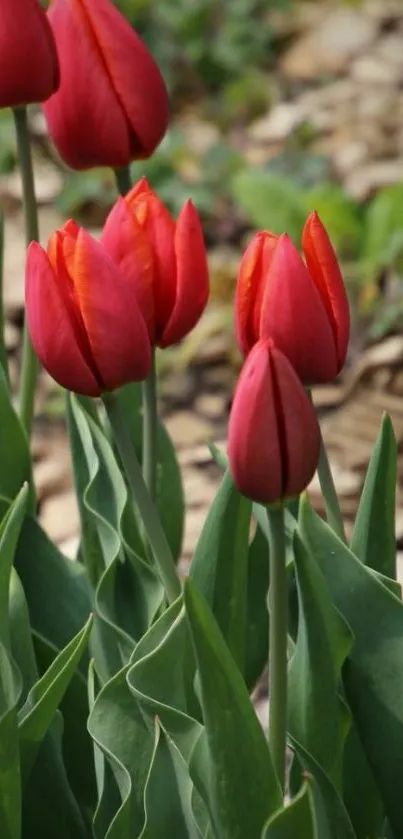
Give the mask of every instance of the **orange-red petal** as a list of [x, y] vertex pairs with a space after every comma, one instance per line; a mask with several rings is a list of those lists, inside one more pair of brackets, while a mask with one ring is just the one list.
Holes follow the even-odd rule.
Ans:
[[306, 222], [302, 236], [302, 244], [308, 268], [325, 306], [332, 326], [337, 351], [338, 371], [343, 367], [347, 352], [350, 328], [350, 321], [349, 304], [343, 279], [338, 261], [328, 235], [316, 212], [312, 212]]
[[147, 325], [150, 341], [154, 344], [155, 334], [155, 308], [153, 284], [153, 256], [148, 238], [128, 204], [123, 198], [119, 198], [113, 207], [105, 223], [101, 237], [101, 243], [134, 289], [139, 307]]
[[168, 322], [163, 331], [160, 341], [160, 346], [165, 347], [178, 342], [191, 331], [198, 321], [207, 303], [209, 292], [209, 277], [206, 253], [202, 229], [198, 214], [191, 201], [187, 201], [178, 218], [175, 233], [176, 276], [176, 293], [174, 307]]
[[338, 367], [334, 334], [321, 296], [297, 250], [288, 236], [284, 234], [280, 237], [274, 252], [267, 278], [265, 282], [260, 314], [260, 338], [272, 338], [277, 347], [285, 354], [304, 383], [309, 384], [331, 381], [337, 375]]
[[151, 350], [146, 326], [137, 303], [134, 290], [100, 243], [93, 239], [85, 230], [81, 229], [76, 242], [74, 257], [74, 269], [73, 280], [78, 303], [86, 330], [94, 359], [101, 376], [104, 389], [109, 390], [115, 389], [128, 382], [143, 379], [148, 375], [151, 359]]
[[91, 396], [98, 396], [100, 392], [99, 384], [81, 352], [76, 339], [76, 331], [65, 305], [64, 295], [61, 293], [57, 277], [43, 248], [38, 243], [32, 243], [28, 249], [26, 265], [26, 307], [28, 326], [32, 342], [39, 359], [46, 370], [59, 384], [70, 390]]
[[238, 344], [243, 354], [247, 355], [259, 338], [260, 314], [265, 285], [269, 280], [269, 268], [278, 240], [277, 236], [267, 231], [261, 231], [254, 236], [245, 251], [239, 267], [235, 297], [235, 327]]

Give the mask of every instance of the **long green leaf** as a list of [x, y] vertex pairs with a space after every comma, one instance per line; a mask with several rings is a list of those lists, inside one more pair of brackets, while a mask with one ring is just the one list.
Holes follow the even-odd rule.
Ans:
[[298, 837], [298, 839], [318, 839], [315, 816], [313, 797], [309, 784], [306, 781], [296, 796], [288, 805], [270, 818], [262, 833], [262, 839], [292, 839], [292, 837]]
[[[13, 500], [26, 482], [32, 487], [32, 467], [28, 443], [25, 433], [12, 403], [8, 383], [3, 368], [0, 363], [0, 426], [1, 430], [0, 443], [0, 461], [1, 465], [0, 476], [0, 496], [9, 501]], [[29, 499], [29, 509], [34, 510], [34, 495], [31, 488]]]
[[248, 579], [248, 558], [251, 503], [241, 495], [235, 486], [228, 470], [224, 477], [207, 517], [197, 544], [190, 570], [190, 576], [205, 599], [215, 617], [228, 646], [242, 673], [245, 669], [246, 623]]
[[88, 641], [92, 623], [92, 617], [90, 617], [83, 629], [59, 654], [42, 677], [31, 689], [25, 702], [18, 715], [20, 750], [23, 776], [25, 783], [29, 776], [41, 743], [50, 727], [60, 703], [65, 693]]
[[351, 542], [351, 549], [365, 564], [388, 577], [395, 579], [396, 573], [395, 499], [397, 472], [397, 444], [390, 418], [385, 416], [370, 460], [356, 517]]
[[344, 681], [347, 698], [354, 717], [358, 732], [378, 787], [383, 798], [387, 815], [394, 832], [399, 836], [403, 822], [403, 800], [400, 789], [400, 774], [403, 749], [403, 670], [401, 664], [403, 657], [403, 605], [349, 549], [342, 543], [313, 511], [305, 498], [301, 506], [300, 526], [303, 539], [321, 569], [334, 602], [354, 633], [355, 642], [344, 670]]
[[294, 553], [298, 590], [299, 616], [297, 640], [289, 671], [289, 730], [293, 737], [318, 761], [337, 787], [341, 789], [343, 753], [349, 722], [349, 712], [340, 695], [341, 669], [352, 647], [353, 639], [351, 632], [345, 621], [334, 606], [321, 573], [296, 532], [294, 538]]
[[[290, 737], [290, 743], [296, 755], [299, 769], [298, 788], [302, 785], [307, 774], [309, 775], [314, 799], [315, 818], [317, 823], [317, 839], [356, 839], [350, 819], [342, 798], [323, 769], [313, 757], [297, 741]], [[293, 773], [294, 779], [297, 773], [293, 766]]]
[[[281, 804], [281, 792], [272, 764], [269, 749], [262, 730], [259, 724], [242, 678], [223, 639], [218, 626], [208, 607], [192, 582], [188, 580], [185, 585], [184, 600], [198, 667], [203, 715], [211, 758], [211, 786], [215, 816], [215, 824], [218, 828], [220, 839], [248, 839], [252, 836], [258, 836], [268, 818]], [[254, 784], [245, 783], [245, 778], [254, 777]]]

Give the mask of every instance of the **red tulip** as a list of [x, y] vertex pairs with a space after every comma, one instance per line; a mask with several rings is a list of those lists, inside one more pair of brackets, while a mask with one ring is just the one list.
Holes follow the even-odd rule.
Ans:
[[56, 47], [50, 26], [44, 11], [36, 0], [1, 0], [0, 27], [0, 108], [15, 107], [45, 100], [56, 91], [59, 83], [59, 68]]
[[305, 384], [328, 382], [336, 377], [344, 365], [348, 346], [350, 318], [347, 296], [337, 259], [325, 229], [316, 213], [312, 213], [306, 222], [302, 238], [306, 264], [287, 235], [278, 236], [266, 231], [256, 234], [243, 256], [238, 276], [235, 307], [237, 337], [242, 352], [246, 355], [260, 338], [271, 337], [282, 352], [286, 355]]
[[53, 0], [48, 14], [58, 49], [61, 71], [60, 90], [44, 106], [49, 132], [62, 159], [75, 170], [100, 166], [122, 167], [134, 159], [150, 157], [166, 131], [168, 120], [168, 96], [164, 82], [156, 63], [139, 37], [110, 0]]
[[191, 201], [186, 202], [176, 223], [146, 180], [142, 179], [125, 197], [118, 199], [107, 220], [101, 238], [102, 244], [132, 284], [148, 328], [151, 343], [164, 347], [177, 343], [195, 326], [205, 308], [209, 292], [209, 281], [206, 254], [199, 217]]
[[99, 243], [70, 220], [52, 235], [46, 252], [38, 243], [31, 243], [28, 249], [26, 271], [26, 308], [29, 331], [34, 348], [43, 366], [60, 385], [75, 392], [95, 396], [119, 387], [127, 382], [144, 379], [148, 375], [151, 359], [150, 345], [144, 320], [139, 310], [133, 290]]
[[235, 394], [229, 422], [228, 449], [230, 470], [236, 484], [241, 493], [254, 501], [267, 504], [297, 495], [303, 491], [310, 481], [318, 464], [320, 444], [320, 432], [314, 409], [300, 381], [288, 360], [272, 341], [258, 341], [250, 352], [240, 375]]

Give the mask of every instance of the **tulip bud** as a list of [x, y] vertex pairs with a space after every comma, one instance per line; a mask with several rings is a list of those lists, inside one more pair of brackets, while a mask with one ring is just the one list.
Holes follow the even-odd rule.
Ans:
[[37, 356], [48, 373], [62, 386], [78, 393], [95, 396], [119, 387], [126, 383], [146, 378], [150, 369], [151, 353], [146, 327], [132, 288], [99, 243], [70, 220], [50, 237], [47, 252], [37, 243], [31, 243], [28, 250], [26, 268], [26, 309], [29, 332]]
[[99, 166], [123, 167], [134, 159], [149, 157], [160, 142], [167, 128], [169, 103], [165, 84], [156, 63], [139, 37], [110, 0], [53, 0], [48, 15], [57, 45], [61, 71], [60, 89], [43, 107], [50, 135], [62, 159], [74, 169], [83, 169]]
[[176, 223], [144, 177], [124, 198], [118, 199], [106, 221], [101, 238], [102, 244], [131, 283], [135, 291], [139, 305], [146, 322], [151, 343], [163, 347], [177, 343], [193, 328], [199, 319], [208, 300], [209, 284], [207, 261], [201, 225], [198, 215], [191, 201], [186, 202]]
[[0, 108], [15, 107], [45, 100], [57, 90], [59, 82], [59, 68], [56, 47], [50, 26], [44, 11], [36, 0], [1, 0], [0, 27]]
[[320, 432], [314, 409], [300, 381], [286, 357], [275, 346], [272, 341], [259, 341], [252, 349], [244, 365], [236, 389], [229, 422], [228, 449], [230, 471], [240, 492], [254, 501], [265, 504], [273, 503], [300, 494], [309, 483], [317, 467], [320, 447]]
[[326, 232], [317, 215], [313, 213], [309, 217], [304, 229], [303, 244], [307, 265], [287, 235], [278, 236], [266, 231], [256, 234], [242, 258], [238, 276], [235, 305], [237, 338], [242, 352], [246, 355], [260, 338], [272, 338], [280, 350], [287, 356], [303, 382], [307, 385], [332, 381], [339, 373], [345, 362], [349, 336], [349, 306], [343, 281], [337, 259]]

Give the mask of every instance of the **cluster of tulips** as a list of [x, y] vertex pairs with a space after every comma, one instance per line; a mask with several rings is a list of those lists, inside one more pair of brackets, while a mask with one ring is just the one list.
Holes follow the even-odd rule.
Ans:
[[[186, 201], [176, 221], [145, 177], [132, 186], [129, 163], [152, 156], [168, 128], [169, 98], [159, 69], [144, 44], [110, 0], [51, 0], [47, 11], [35, 0], [0, 0], [0, 105], [14, 110], [24, 190], [28, 247], [26, 259], [26, 314], [17, 431], [22, 448], [28, 444], [32, 423], [37, 359], [59, 385], [76, 395], [67, 397], [69, 430], [82, 528], [76, 573], [56, 551], [57, 591], [63, 599], [62, 570], [77, 598], [66, 610], [70, 618], [81, 601], [87, 624], [73, 640], [70, 623], [62, 641], [78, 651], [69, 671], [69, 680], [87, 641], [90, 647], [88, 690], [90, 713], [82, 716], [94, 741], [98, 799], [93, 822], [109, 818], [109, 827], [92, 835], [165, 839], [164, 831], [146, 832], [148, 784], [157, 765], [159, 783], [149, 797], [159, 805], [160, 778], [168, 783], [164, 801], [170, 806], [171, 776], [158, 766], [155, 736], [181, 752], [182, 765], [170, 774], [186, 772], [187, 795], [177, 794], [177, 811], [188, 810], [193, 836], [269, 839], [297, 834], [272, 831], [268, 818], [293, 818], [292, 806], [285, 809], [287, 724], [305, 773], [322, 757], [322, 733], [327, 727], [328, 694], [334, 699], [335, 739], [341, 764], [346, 725], [339, 723], [339, 686], [345, 655], [336, 644], [346, 591], [335, 604], [318, 578], [320, 561], [337, 550], [355, 567], [371, 549], [368, 524], [375, 509], [380, 517], [393, 508], [393, 492], [388, 490], [388, 505], [380, 504], [382, 483], [366, 492], [355, 556], [347, 546], [341, 514], [310, 392], [311, 386], [333, 381], [346, 361], [350, 324], [348, 300], [337, 258], [324, 225], [313, 210], [305, 222], [300, 250], [285, 233], [256, 232], [241, 258], [235, 289], [235, 332], [243, 362], [229, 417], [228, 460], [222, 455], [225, 477], [203, 527], [187, 581], [180, 580], [177, 568], [184, 514], [181, 490], [174, 501], [179, 537], [173, 541], [164, 517], [172, 514], [159, 494], [161, 445], [172, 445], [159, 422], [154, 352], [178, 343], [196, 326], [209, 300], [209, 270], [201, 220], [191, 200]], [[52, 234], [45, 248], [39, 242], [25, 106], [41, 102], [51, 140], [66, 166], [79, 170], [101, 165], [114, 168], [119, 194], [97, 239], [71, 219]], [[12, 516], [19, 510], [21, 528], [29, 498], [35, 516], [34, 490], [28, 452], [17, 485], [0, 493], [11, 505], [0, 525], [0, 563], [5, 549], [10, 572], [19, 536]], [[43, 677], [47, 685], [29, 696], [29, 715], [46, 704], [46, 720], [32, 736], [36, 750], [53, 722], [69, 681], [57, 682], [67, 666], [63, 644], [57, 657], [51, 632], [52, 665]], [[269, 658], [270, 713], [268, 743], [257, 721], [249, 694]], [[329, 528], [310, 510], [307, 498], [295, 503], [318, 469]], [[259, 780], [246, 785], [232, 765], [239, 737], [241, 756], [261, 755]], [[303, 836], [316, 837], [317, 814], [307, 776], [299, 793], [312, 829]], [[301, 714], [288, 690], [290, 637], [297, 651], [291, 677], [307, 687], [301, 694]], [[139, 443], [128, 417], [138, 390], [125, 385], [143, 382]], [[129, 785], [138, 798], [122, 833], [111, 832], [130, 798]], [[136, 689], [134, 667], [153, 660], [151, 683]], [[288, 619], [291, 575], [297, 580], [299, 617]], [[321, 792], [331, 815], [335, 811], [332, 783], [326, 779]], [[108, 760], [116, 782], [103, 813], [104, 780], [108, 786]], [[122, 742], [122, 713], [134, 744], [134, 752]], [[322, 640], [320, 665], [311, 667], [319, 635]], [[8, 597], [7, 573], [0, 575], [0, 596]], [[11, 401], [0, 371], [0, 400]], [[0, 782], [0, 828], [3, 800], [12, 801]], [[316, 675], [328, 667], [323, 695]], [[161, 684], [181, 697], [160, 698]], [[206, 765], [201, 729], [213, 759]], [[377, 580], [379, 599], [393, 595]], [[80, 593], [70, 574], [83, 572]], [[311, 704], [321, 711], [317, 734]], [[305, 634], [305, 611], [315, 630]], [[349, 819], [341, 800], [337, 805], [346, 825]], [[177, 668], [178, 681], [160, 675]], [[176, 632], [179, 653], [168, 651]], [[3, 537], [8, 526], [15, 527], [11, 542]], [[46, 597], [33, 615], [46, 613]], [[180, 478], [179, 470], [172, 447], [168, 453]], [[312, 562], [318, 543], [326, 547]], [[18, 829], [4, 839], [20, 839]], [[36, 583], [27, 589], [37, 597]], [[345, 619], [354, 623], [354, 609]]]
[[[39, 360], [58, 383], [76, 393], [98, 396], [131, 381], [144, 380], [150, 372], [153, 346], [166, 347], [178, 342], [195, 326], [208, 300], [208, 270], [200, 218], [189, 199], [176, 222], [144, 178], [114, 204], [98, 242], [71, 220], [51, 236], [46, 250], [34, 242], [28, 250], [26, 274], [26, 307], [30, 336]], [[229, 456], [232, 473], [241, 492], [266, 504], [299, 494], [311, 479], [319, 459], [320, 433], [313, 407], [304, 387], [333, 380], [344, 365], [349, 335], [349, 310], [341, 273], [327, 234], [316, 213], [310, 214], [301, 237], [305, 261], [288, 237], [265, 232], [256, 234], [241, 260], [236, 293], [235, 310], [237, 341], [246, 360], [236, 392], [229, 427]], [[35, 2], [24, 0], [15, 11], [12, 2], [4, 2], [2, 33], [0, 105], [7, 106], [42, 100], [50, 136], [63, 160], [76, 170], [98, 165], [124, 167], [134, 158], [150, 156], [164, 135], [168, 119], [168, 99], [161, 73], [140, 39], [108, 0], [53, 0], [47, 16]], [[18, 29], [17, 50], [10, 34]], [[35, 38], [36, 50], [29, 48]]]

